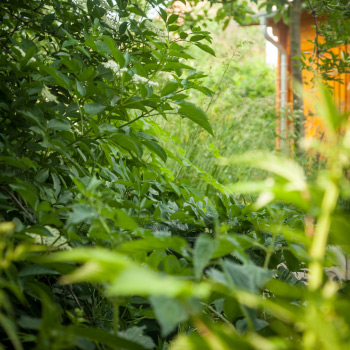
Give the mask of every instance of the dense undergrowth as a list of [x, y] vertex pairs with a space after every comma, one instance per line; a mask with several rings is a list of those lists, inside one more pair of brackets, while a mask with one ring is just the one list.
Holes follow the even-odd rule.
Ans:
[[[1, 111], [0, 154], [0, 251], [0, 346], [4, 349], [170, 349], [174, 350], [269, 349], [347, 349], [350, 343], [349, 286], [346, 281], [328, 281], [322, 266], [336, 264], [326, 249], [327, 242], [345, 245], [349, 243], [347, 204], [350, 193], [346, 172], [349, 166], [350, 133], [345, 117], [337, 113], [328, 95], [324, 91], [322, 114], [328, 123], [330, 148], [313, 145], [329, 159], [329, 164], [311, 184], [307, 182], [302, 168], [290, 160], [258, 152], [220, 159], [222, 165], [243, 164], [274, 173], [274, 177], [266, 181], [244, 182], [224, 187], [210, 174], [189, 162], [185, 156], [160, 145], [161, 126], [153, 118], [187, 118], [210, 134], [213, 130], [202, 109], [188, 101], [187, 94], [193, 89], [211, 97], [212, 92], [200, 83], [206, 75], [193, 69], [189, 48], [193, 45], [212, 55], [210, 33], [198, 27], [183, 29], [177, 16], [157, 7], [161, 19], [150, 21], [145, 14], [153, 3], [133, 4], [122, 2], [55, 0], [21, 2], [10, 0], [1, 3], [0, 107]], [[166, 167], [168, 158], [196, 172], [202, 181], [215, 190], [209, 198]], [[232, 193], [257, 193], [257, 201], [244, 206]]]

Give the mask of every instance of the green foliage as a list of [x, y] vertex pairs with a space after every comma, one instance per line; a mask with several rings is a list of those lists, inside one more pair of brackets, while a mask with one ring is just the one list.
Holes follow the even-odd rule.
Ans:
[[[217, 166], [217, 158], [221, 156], [227, 157], [237, 155], [247, 151], [262, 150], [271, 151], [275, 150], [275, 140], [276, 118], [274, 102], [275, 96], [275, 78], [273, 69], [265, 65], [265, 43], [259, 27], [240, 27], [236, 24], [230, 24], [224, 32], [218, 24], [208, 22], [206, 27], [213, 35], [213, 47], [216, 53], [216, 58], [205, 54], [193, 47], [191, 55], [196, 58], [196, 67], [208, 74], [204, 79], [206, 86], [210, 86], [212, 91], [199, 91], [193, 90], [190, 94], [190, 98], [205, 109], [209, 117], [214, 136], [209, 135], [200, 128], [194, 126], [189, 121], [174, 119], [161, 123], [168, 133], [166, 143], [173, 149], [179, 149], [180, 154], [186, 158], [186, 163], [179, 168], [178, 163], [169, 158], [169, 167], [173, 169], [177, 178], [188, 182], [192, 186], [200, 189], [207, 194], [217, 190], [215, 186], [208, 186], [208, 177], [201, 174], [201, 171], [210, 175], [220, 183], [227, 184], [238, 181], [243, 181], [264, 176], [263, 172], [237, 163], [222, 167]], [[190, 166], [191, 163], [196, 165], [199, 169]]]
[[[27, 3], [8, 1], [1, 4], [0, 104], [1, 110], [0, 173], [0, 349], [182, 349], [345, 349], [350, 346], [349, 287], [346, 281], [328, 281], [322, 267], [333, 265], [334, 257], [327, 250], [327, 242], [348, 244], [346, 211], [349, 198], [349, 181], [345, 175], [349, 166], [350, 130], [345, 117], [335, 111], [325, 90], [324, 117], [329, 122], [332, 146], [326, 152], [330, 165], [311, 184], [304, 177], [303, 169], [292, 161], [263, 153], [221, 160], [227, 164], [242, 162], [273, 172], [275, 177], [262, 183], [253, 182], [224, 187], [214, 177], [163, 145], [169, 136], [152, 117], [185, 118], [210, 133], [216, 130], [209, 124], [206, 114], [188, 98], [191, 88], [208, 96], [212, 92], [201, 84], [205, 74], [192, 69], [190, 45], [209, 53], [210, 34], [198, 27], [187, 29], [177, 22], [178, 17], [155, 5], [160, 18], [152, 21], [145, 17], [152, 3], [127, 3], [107, 1], [31, 1]], [[166, 166], [167, 158], [198, 173], [208, 186], [214, 187], [219, 192], [209, 199]], [[260, 195], [255, 203], [243, 205], [229, 193], [233, 190], [244, 193], [247, 189]], [[311, 276], [303, 277], [308, 267]]]

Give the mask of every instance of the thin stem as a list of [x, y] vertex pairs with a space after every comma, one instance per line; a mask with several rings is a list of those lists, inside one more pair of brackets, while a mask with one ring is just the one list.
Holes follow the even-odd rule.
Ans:
[[15, 195], [4, 187], [2, 186], [0, 186], [0, 189], [8, 194], [16, 203], [20, 208], [21, 209], [27, 214], [30, 220], [34, 223], [36, 223], [36, 221], [32, 214], [28, 211], [16, 197]]
[[315, 234], [310, 251], [310, 255], [313, 260], [310, 264], [309, 268], [310, 270], [309, 289], [313, 290], [317, 290], [321, 286], [322, 282], [323, 272], [323, 259], [325, 254], [329, 231], [331, 223], [331, 216], [336, 206], [339, 194], [339, 189], [337, 185], [333, 180], [329, 180], [326, 189], [322, 202], [321, 209], [321, 215], [316, 225]]

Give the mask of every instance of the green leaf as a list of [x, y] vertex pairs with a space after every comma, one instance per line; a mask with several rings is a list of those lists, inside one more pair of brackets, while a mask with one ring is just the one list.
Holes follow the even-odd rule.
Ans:
[[231, 285], [241, 290], [248, 291], [253, 293], [257, 293], [273, 276], [273, 271], [270, 271], [257, 266], [251, 262], [249, 264], [241, 265], [225, 260], [222, 265], [223, 265], [223, 269], [229, 285]]
[[31, 184], [26, 182], [21, 182], [14, 184], [10, 184], [11, 188], [21, 195], [22, 198], [28, 202], [30, 206], [34, 209], [35, 208], [38, 201], [39, 200], [36, 188]]
[[320, 101], [312, 101], [316, 108], [319, 114], [327, 124], [329, 126], [328, 130], [330, 130], [334, 133], [337, 131], [344, 121], [348, 120], [347, 113], [340, 113], [336, 106], [334, 98], [324, 85], [318, 83], [318, 89], [321, 95]]
[[83, 106], [84, 111], [88, 114], [93, 115], [99, 114], [100, 113], [106, 109], [106, 106], [100, 104], [94, 103], [88, 103]]
[[26, 52], [25, 56], [21, 62], [21, 68], [23, 68], [34, 55], [37, 50], [38, 49], [34, 46], [33, 46], [29, 48]]
[[19, 271], [19, 276], [21, 277], [35, 275], [57, 275], [60, 273], [55, 270], [46, 266], [34, 264], [33, 265], [29, 265], [25, 266], [22, 270]]
[[213, 131], [211, 126], [208, 120], [206, 115], [202, 109], [192, 104], [193, 103], [186, 102], [186, 104], [181, 105], [181, 106], [178, 112], [183, 116], [191, 120], [213, 135]]
[[129, 136], [121, 134], [117, 134], [112, 137], [112, 140], [118, 144], [118, 145], [127, 150], [130, 152], [132, 152], [138, 156], [140, 159], [142, 156], [142, 150], [140, 146]]
[[29, 233], [36, 234], [41, 236], [52, 237], [52, 235], [50, 231], [46, 228], [44, 226], [34, 225], [35, 226], [30, 226], [24, 230], [26, 231], [24, 232]]
[[64, 251], [46, 256], [41, 257], [39, 262], [52, 262], [73, 261], [82, 263], [87, 261], [87, 264], [76, 270], [71, 274], [64, 277], [64, 283], [89, 282], [110, 282], [110, 286], [106, 286], [106, 293], [110, 296], [129, 296], [133, 295], [146, 296], [155, 296], [162, 295], [170, 297], [180, 297], [184, 298], [194, 297], [203, 298], [207, 297], [210, 290], [209, 285], [203, 282], [194, 284], [190, 281], [164, 275], [151, 270], [132, 261], [125, 255], [106, 249], [96, 247], [92, 249], [86, 248], [76, 248], [70, 251]]
[[161, 92], [161, 97], [166, 96], [176, 91], [180, 85], [179, 83], [175, 82], [168, 82], [164, 87]]
[[104, 330], [93, 327], [79, 326], [71, 326], [69, 328], [74, 335], [88, 339], [95, 342], [103, 344], [109, 348], [117, 350], [123, 349], [130, 350], [137, 350], [148, 349], [139, 343], [131, 341], [122, 337], [110, 333]]
[[108, 296], [127, 296], [136, 295], [148, 297], [149, 296], [162, 296], [187, 298], [196, 296], [201, 298], [207, 296], [209, 291], [208, 285], [204, 284], [194, 284], [189, 281], [186, 281], [165, 275], [159, 274], [153, 271], [138, 267], [122, 270], [107, 289]]
[[203, 270], [208, 264], [213, 254], [217, 248], [218, 243], [209, 236], [202, 233], [197, 239], [195, 244], [194, 255], [194, 266], [195, 276], [198, 280], [201, 275]]
[[61, 131], [66, 131], [70, 130], [71, 126], [71, 125], [67, 120], [59, 119], [52, 119], [50, 120], [49, 121], [47, 127], [50, 129]]
[[197, 42], [196, 45], [198, 47], [202, 50], [216, 57], [215, 52], [212, 48], [207, 45]]
[[23, 348], [17, 334], [17, 329], [16, 325], [11, 319], [4, 315], [5, 314], [0, 313], [0, 324], [2, 328], [7, 335], [13, 346], [15, 350], [23, 350]]
[[141, 345], [148, 349], [154, 349], [155, 345], [151, 337], [144, 335], [144, 332], [143, 332], [146, 327], [147, 326], [143, 326], [141, 327], [130, 327], [123, 331], [119, 331], [118, 334], [119, 337], [123, 338]]
[[162, 296], [155, 297], [149, 297], [156, 316], [161, 326], [162, 334], [164, 336], [166, 336], [172, 332], [176, 327], [179, 323], [184, 322], [188, 320], [188, 314], [183, 306], [180, 301], [166, 297]]
[[112, 54], [115, 60], [120, 66], [120, 67], [124, 67], [125, 63], [126, 62], [124, 57], [120, 50], [116, 47], [116, 43], [111, 37], [107, 36], [102, 36], [103, 41], [106, 43]]
[[180, 237], [148, 237], [146, 238], [132, 241], [124, 242], [118, 247], [118, 251], [123, 253], [130, 254], [140, 252], [149, 252], [155, 250], [162, 250], [171, 249], [180, 253], [182, 248], [187, 246], [186, 240]]
[[43, 65], [39, 68], [49, 75], [54, 78], [54, 79], [57, 84], [58, 85], [68, 90], [70, 90], [71, 86], [69, 78], [58, 70], [48, 66]]
[[118, 221], [117, 223], [119, 227], [120, 227], [126, 230], [132, 230], [130, 231], [137, 229], [138, 227], [137, 223], [126, 213], [122, 210], [117, 210], [116, 213], [117, 213]]
[[86, 89], [82, 84], [81, 82], [77, 80], [76, 83], [76, 87], [78, 94], [79, 92], [80, 97], [84, 97], [86, 93]]
[[168, 26], [169, 25], [177, 21], [177, 20], [179, 16], [180, 15], [173, 14], [171, 15], [170, 15], [167, 21]]
[[8, 165], [22, 169], [27, 169], [25, 168], [31, 167], [35, 170], [36, 166], [29, 158], [19, 158], [7, 156], [0, 156], [0, 164], [3, 164]]
[[[296, 190], [303, 191], [307, 190], [307, 184], [304, 170], [298, 163], [291, 159], [284, 158], [277, 155], [259, 151], [253, 152], [247, 152], [237, 156], [227, 159], [222, 158], [222, 164], [245, 164], [253, 167], [262, 169], [273, 173], [285, 179], [290, 183], [289, 190]], [[258, 183], [258, 186], [262, 186], [262, 183]], [[265, 186], [268, 184], [266, 182]]]
[[119, 31], [120, 35], [123, 35], [126, 31], [128, 26], [128, 22], [124, 22], [122, 23], [121, 23], [119, 27]]
[[75, 224], [86, 221], [88, 219], [92, 219], [94, 218], [96, 214], [91, 207], [85, 204], [77, 204], [75, 205], [74, 205], [72, 213], [70, 213], [67, 221], [67, 225], [71, 224]]
[[160, 157], [165, 163], [167, 159], [167, 155], [163, 148], [156, 142], [148, 140], [143, 140], [142, 143], [147, 147], [154, 153]]

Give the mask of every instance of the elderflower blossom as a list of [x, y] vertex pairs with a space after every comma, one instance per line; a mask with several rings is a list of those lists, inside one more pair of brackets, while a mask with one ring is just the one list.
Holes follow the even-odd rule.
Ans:
[[44, 87], [42, 89], [41, 93], [44, 99], [52, 102], [58, 103], [57, 97], [51, 93], [48, 87], [44, 85]]
[[158, 86], [160, 85], [156, 82], [149, 81], [148, 84], [151, 86]]
[[160, 85], [156, 82], [148, 81], [148, 79], [137, 74], [134, 74], [132, 78], [133, 82], [136, 84], [144, 83], [144, 84], [148, 83], [148, 85], [152, 86], [156, 86]]
[[118, 75], [120, 70], [120, 65], [117, 63], [111, 60], [106, 61], [108, 62], [103, 62], [102, 64], [105, 68], [110, 69], [112, 70], [114, 74]]
[[53, 227], [46, 225], [45, 228], [50, 232], [51, 236], [41, 236], [37, 234], [31, 233], [26, 232], [26, 234], [34, 239], [34, 243], [37, 244], [41, 244], [51, 248], [51, 249], [56, 250], [69, 250], [73, 249], [69, 246], [67, 239], [62, 235], [61, 235], [60, 231]]
[[128, 68], [120, 68], [120, 65], [117, 63], [111, 60], [104, 62], [102, 64], [105, 68], [110, 69], [112, 70], [114, 74], [120, 77], [124, 74], [123, 73], [128, 71]]

